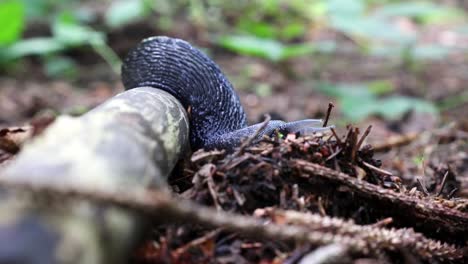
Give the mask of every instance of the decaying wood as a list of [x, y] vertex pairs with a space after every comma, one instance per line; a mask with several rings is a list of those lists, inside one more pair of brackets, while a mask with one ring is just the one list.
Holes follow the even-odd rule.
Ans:
[[[118, 193], [124, 190], [138, 191], [153, 187], [165, 186], [165, 179], [188, 144], [188, 120], [184, 109], [174, 97], [165, 92], [146, 87], [129, 90], [116, 96], [83, 116], [76, 118], [65, 116], [60, 117], [43, 133], [25, 146], [17, 157], [2, 173], [0, 177], [11, 182], [28, 182], [60, 188], [72, 187], [93, 190], [104, 190]], [[141, 233], [143, 225], [139, 216], [117, 208], [100, 206], [87, 202], [65, 201], [59, 204], [50, 202], [46, 197], [20, 193], [4, 187], [0, 194], [0, 263], [119, 263], [127, 260], [135, 241]]]

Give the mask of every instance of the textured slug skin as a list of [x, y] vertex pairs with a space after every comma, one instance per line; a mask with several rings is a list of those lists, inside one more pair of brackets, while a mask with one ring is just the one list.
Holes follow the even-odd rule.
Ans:
[[199, 50], [195, 48], [185, 41], [167, 37], [153, 37], [144, 40], [126, 56], [122, 68], [122, 79], [126, 89], [148, 86], [166, 91], [178, 99], [186, 109], [190, 109], [190, 138], [192, 149], [198, 149], [204, 147], [210, 142], [229, 133], [247, 126], [246, 117], [238, 96], [230, 83], [215, 63]]
[[285, 134], [292, 133], [307, 134], [327, 130], [334, 126], [322, 127], [314, 127], [323, 123], [318, 119], [308, 119], [290, 122], [286, 123], [280, 120], [270, 120], [266, 126], [259, 124], [247, 126], [246, 117], [239, 99], [232, 86], [216, 64], [204, 54], [185, 41], [166, 37], [153, 37], [142, 41], [137, 47], [128, 54], [122, 67], [122, 78], [126, 89], [148, 86], [166, 91], [178, 99], [189, 113], [190, 121], [190, 141], [192, 149], [196, 150], [200, 148], [211, 149], [215, 148], [233, 150], [244, 138], [254, 136], [253, 142], [258, 142], [265, 134], [270, 136], [276, 131]]

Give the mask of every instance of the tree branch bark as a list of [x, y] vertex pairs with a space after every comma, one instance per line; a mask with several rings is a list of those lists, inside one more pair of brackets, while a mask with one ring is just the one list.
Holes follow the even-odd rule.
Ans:
[[[117, 192], [121, 190], [143, 190], [149, 188], [159, 188], [166, 185], [166, 178], [188, 145], [188, 120], [185, 110], [174, 97], [164, 91], [147, 87], [143, 87], [127, 91], [112, 98], [79, 118], [61, 116], [41, 135], [25, 146], [18, 156], [1, 174], [10, 181], [27, 182], [59, 187], [73, 186], [82, 188]], [[132, 248], [144, 229], [144, 221], [139, 215], [113, 207], [105, 207], [83, 201], [64, 201], [59, 206], [47, 199], [30, 194], [26, 195], [13, 190], [1, 189], [0, 195], [0, 263], [119, 263], [127, 261]]]

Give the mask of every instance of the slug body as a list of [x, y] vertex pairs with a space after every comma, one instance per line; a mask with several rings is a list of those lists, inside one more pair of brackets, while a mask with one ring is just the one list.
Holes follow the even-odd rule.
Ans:
[[[245, 113], [238, 97], [232, 86], [220, 69], [214, 62], [199, 50], [183, 40], [160, 36], [145, 39], [127, 55], [122, 67], [122, 79], [126, 89], [148, 86], [166, 91], [178, 99], [188, 111], [190, 119], [190, 143], [193, 150], [203, 148], [207, 149], [220, 148], [231, 149], [240, 144], [243, 138], [249, 137], [255, 133], [261, 124], [248, 126]], [[276, 129], [284, 133], [292, 132], [317, 131], [327, 129], [320, 127], [310, 127], [310, 125], [319, 124], [321, 120], [308, 119], [299, 121], [287, 123], [278, 120], [270, 121], [257, 137], [258, 140], [264, 135], [271, 135]]]

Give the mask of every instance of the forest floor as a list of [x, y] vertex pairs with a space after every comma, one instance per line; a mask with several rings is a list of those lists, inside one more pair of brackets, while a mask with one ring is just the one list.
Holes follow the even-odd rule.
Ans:
[[[279, 66], [261, 59], [240, 56], [209, 46], [212, 57], [227, 75], [238, 92], [251, 122], [261, 122], [266, 114], [289, 121], [307, 118], [325, 118], [329, 102], [336, 104], [328, 123], [336, 123], [337, 136], [332, 143], [325, 137], [302, 140], [293, 136], [280, 142], [266, 141], [256, 147], [250, 147], [233, 161], [233, 157], [215, 154], [187, 165], [172, 179], [182, 196], [210, 205], [245, 214], [259, 213], [256, 209], [274, 206], [286, 210], [304, 210], [353, 220], [359, 224], [374, 224], [387, 217], [393, 217], [392, 227], [411, 227], [429, 237], [460, 246], [466, 246], [467, 229], [446, 226], [467, 222], [468, 208], [468, 101], [441, 111], [439, 116], [427, 113], [409, 112], [397, 119], [388, 120], [378, 116], [370, 117], [349, 127], [342, 119], [340, 105], [335, 99], [318, 91], [316, 80], [346, 83], [366, 82], [378, 79], [390, 82], [395, 89], [393, 93], [411, 96], [439, 103], [467, 97], [468, 69], [468, 57], [455, 54], [442, 60], [428, 62], [422, 67], [410, 68], [397, 62], [364, 56], [354, 52], [321, 56], [314, 59], [296, 58]], [[19, 126], [58, 112], [75, 115], [81, 114], [124, 89], [119, 77], [94, 54], [81, 50], [67, 54], [78, 62], [80, 77], [72, 82], [47, 78], [42, 71], [39, 62], [33, 58], [25, 61], [20, 70], [11, 75], [0, 77], [0, 128]], [[186, 263], [188, 259], [209, 262], [208, 243], [217, 237], [215, 255], [218, 261], [244, 261], [272, 263], [276, 260], [294, 262], [311, 250], [308, 246], [296, 247], [272, 241], [261, 244], [219, 231], [211, 233], [204, 229], [187, 230], [187, 226], [157, 226], [152, 236], [135, 255], [140, 262], [153, 263], [163, 260]], [[113, 32], [109, 36], [110, 45], [121, 57], [145, 35], [156, 35], [160, 33], [142, 23]], [[294, 159], [299, 157], [357, 177], [366, 175], [365, 181], [377, 187], [350, 185], [351, 179], [322, 179], [313, 183], [300, 177], [310, 172], [310, 166]], [[194, 177], [208, 163], [216, 167], [218, 197], [225, 197], [217, 202], [206, 186], [190, 186], [190, 181], [181, 183], [178, 177]], [[169, 33], [200, 45], [210, 45], [203, 37], [195, 36], [189, 25], [183, 25]], [[276, 170], [283, 172], [294, 168], [294, 173], [286, 174], [281, 182], [259, 177], [251, 168], [265, 167], [261, 170], [263, 177]], [[363, 150], [353, 154], [357, 141], [371, 124], [372, 128], [361, 147], [370, 144], [373, 150], [371, 154]], [[165, 255], [151, 245], [152, 240], [165, 241], [170, 256]], [[402, 196], [388, 203], [385, 192], [377, 195], [380, 189], [398, 192]], [[413, 208], [415, 196], [430, 212], [424, 215]], [[221, 177], [229, 172], [239, 175], [254, 175], [250, 178], [234, 180]], [[193, 244], [194, 251], [183, 251], [183, 246], [197, 238], [204, 238], [203, 242]], [[397, 256], [387, 255], [390, 260], [412, 259], [404, 252]], [[439, 29], [426, 41], [436, 41], [444, 29]], [[241, 166], [231, 165], [243, 157], [247, 162]], [[303, 152], [304, 144], [318, 148]], [[237, 192], [243, 193], [248, 202], [243, 203]], [[278, 167], [273, 166], [283, 159], [289, 162]], [[352, 190], [332, 190], [345, 185]], [[349, 40], [335, 37], [345, 45]], [[293, 191], [294, 182], [303, 183]], [[236, 186], [237, 191], [229, 191], [229, 186]], [[258, 157], [253, 161], [247, 154]], [[287, 152], [277, 146], [288, 147]], [[439, 208], [449, 208], [445, 213]], [[351, 161], [350, 155], [358, 155]]]

